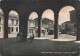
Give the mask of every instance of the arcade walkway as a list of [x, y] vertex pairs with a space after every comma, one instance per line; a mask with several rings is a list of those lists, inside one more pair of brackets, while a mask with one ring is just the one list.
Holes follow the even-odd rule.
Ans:
[[72, 41], [74, 40], [66, 41], [55, 41], [53, 38], [52, 40], [48, 39], [37, 39], [36, 37], [36, 39], [23, 42], [16, 42], [16, 38], [10, 38], [6, 39], [0, 39], [0, 55], [3, 56], [79, 56], [80, 52], [79, 54], [80, 50], [80, 41]]

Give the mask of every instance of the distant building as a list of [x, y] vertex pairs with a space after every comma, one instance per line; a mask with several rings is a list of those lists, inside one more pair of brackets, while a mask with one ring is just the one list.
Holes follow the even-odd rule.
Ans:
[[[45, 18], [40, 21], [42, 21], [41, 24], [41, 28], [42, 30], [46, 30], [47, 32], [47, 34], [53, 34], [54, 32], [54, 21], [53, 21], [49, 19]], [[34, 19], [35, 23], [35, 25], [38, 29], [38, 19]]]
[[3, 36], [3, 27], [4, 29], [3, 24], [4, 24], [3, 21], [3, 15], [4, 14], [0, 13], [0, 38], [4, 37]]
[[36, 23], [33, 19], [29, 19], [28, 22], [28, 34], [29, 38], [34, 32], [34, 36], [36, 36], [37, 33], [35, 32], [37, 31], [36, 24], [34, 23]]
[[[16, 37], [17, 33], [19, 32], [19, 17], [17, 15], [11, 14], [10, 13], [8, 20], [8, 36], [11, 37]], [[2, 39], [3, 37], [4, 30], [3, 32], [4, 29], [4, 25], [3, 27], [4, 23], [3, 20], [4, 22], [3, 14], [1, 12], [0, 17], [0, 35]]]
[[65, 22], [60, 25], [60, 29], [61, 33], [64, 33], [65, 34], [71, 30], [69, 29], [71, 29], [73, 28], [69, 26], [72, 26], [70, 22], [71, 21], [67, 21]]
[[77, 11], [74, 10], [70, 11], [70, 21], [67, 21], [63, 23], [60, 25], [60, 29], [61, 33], [73, 35], [76, 35], [76, 29], [77, 31], [76, 26], [76, 20], [77, 22], [76, 16], [76, 12]]
[[65, 22], [60, 25], [60, 29], [61, 33], [66, 34], [76, 35], [76, 25], [70, 22], [70, 21], [66, 21], [68, 22]]
[[50, 33], [52, 35], [54, 32], [54, 21], [53, 21], [49, 19], [46, 18], [42, 19], [42, 27], [46, 29], [49, 35]]
[[[16, 37], [18, 32], [19, 32], [19, 17], [17, 15], [11, 14], [10, 13], [8, 20], [8, 37]], [[53, 34], [54, 30], [54, 21], [53, 21], [49, 19], [46, 18], [42, 19], [42, 24], [40, 25], [42, 25], [41, 30], [42, 34], [44, 31], [47, 32], [47, 34]], [[33, 32], [35, 36], [38, 36], [38, 19], [33, 19], [35, 20], [29, 19], [28, 24], [28, 36], [30, 36]], [[0, 34], [1, 38], [3, 38], [4, 28], [4, 21], [3, 23], [4, 20], [2, 12], [0, 15]]]
[[11, 37], [16, 37], [18, 32], [19, 32], [19, 17], [17, 15], [11, 14], [10, 15], [8, 19], [8, 36]]
[[70, 22], [72, 23], [76, 23], [77, 20], [76, 16], [76, 12], [77, 11], [73, 10], [69, 12], [70, 14]]

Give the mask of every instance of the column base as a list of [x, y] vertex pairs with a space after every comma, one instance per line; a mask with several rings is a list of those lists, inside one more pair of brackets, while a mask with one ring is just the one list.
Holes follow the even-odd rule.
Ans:
[[57, 39], [59, 38], [55, 38], [53, 39]]
[[41, 36], [42, 35], [38, 35], [39, 39]]
[[18, 33], [17, 36], [17, 41], [20, 42], [28, 40], [27, 39], [25, 35], [25, 34], [22, 33]]
[[54, 39], [58, 39], [58, 36], [54, 36]]
[[80, 41], [80, 39], [76, 39], [76, 41]]

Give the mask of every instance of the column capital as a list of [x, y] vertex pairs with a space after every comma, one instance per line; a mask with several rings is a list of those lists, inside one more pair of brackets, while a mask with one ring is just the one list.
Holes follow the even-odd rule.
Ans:
[[41, 9], [36, 11], [39, 15], [42, 15], [44, 11], [45, 10]]

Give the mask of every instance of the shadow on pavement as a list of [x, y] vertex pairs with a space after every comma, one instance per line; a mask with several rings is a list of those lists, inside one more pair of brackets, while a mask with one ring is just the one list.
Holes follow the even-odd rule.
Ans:
[[0, 39], [0, 54], [3, 56], [79, 56], [80, 52], [79, 54], [80, 50], [80, 44], [73, 41], [53, 41], [46, 39], [39, 39], [41, 40], [37, 39], [32, 40], [32, 43], [31, 41], [30, 43], [31, 40], [30, 40], [23, 42], [18, 42], [17, 43], [16, 38], [10, 38], [8, 39]]

